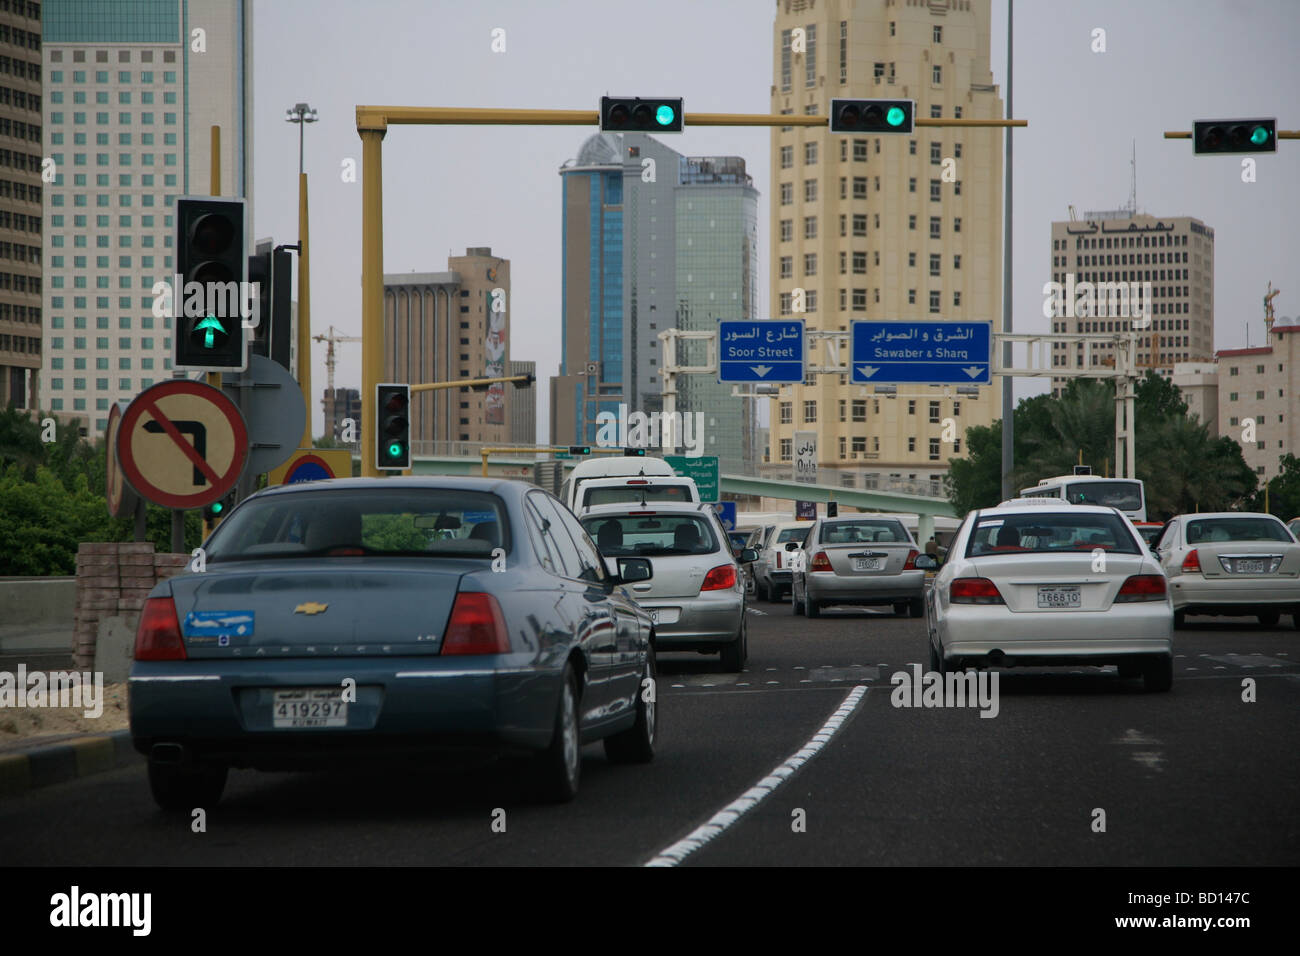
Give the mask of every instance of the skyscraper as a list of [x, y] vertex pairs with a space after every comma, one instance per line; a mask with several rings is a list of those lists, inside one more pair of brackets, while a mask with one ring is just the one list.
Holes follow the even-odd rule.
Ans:
[[[848, 331], [850, 320], [933, 319], [993, 320], [995, 331], [1001, 327], [1002, 129], [917, 126], [913, 133], [872, 136], [833, 135], [824, 127], [781, 127], [772, 134], [771, 299], [779, 316], [794, 316], [795, 289], [803, 289], [808, 330]], [[780, 0], [774, 24], [772, 113], [826, 115], [832, 97], [913, 99], [917, 118], [1001, 119], [1004, 108], [989, 67], [989, 0], [930, 0], [927, 4], [886, 0], [828, 0], [822, 3]], [[999, 389], [983, 385], [975, 395], [931, 386], [899, 386], [892, 396], [848, 384], [848, 376], [819, 375], [785, 388], [771, 404], [771, 461], [763, 471], [775, 477], [791, 476], [794, 431], [817, 431], [822, 482], [857, 488], [890, 477], [929, 479], [936, 490], [949, 458], [964, 455], [964, 430], [1001, 416]], [[948, 417], [955, 423], [956, 442], [943, 439]]]
[[[586, 140], [577, 157], [560, 168], [563, 187], [563, 344], [560, 374], [551, 381], [551, 438], [559, 444], [595, 443], [601, 414], [652, 413], [662, 410], [662, 347], [657, 335], [667, 329], [713, 330], [720, 319], [757, 319], [757, 193], [740, 157], [686, 157], [643, 133], [599, 134]], [[679, 382], [678, 413], [704, 413], [701, 454], [720, 456], [723, 470], [748, 470], [756, 457], [751, 405], [730, 397], [730, 389], [702, 376], [684, 376]], [[688, 346], [678, 350], [678, 363], [701, 360]]]
[[211, 126], [221, 128], [221, 195], [252, 199], [252, 67], [251, 0], [44, 0], [45, 145], [57, 178], [46, 186], [43, 303], [45, 323], [40, 402], [65, 418], [76, 417], [92, 435], [105, 428], [110, 401], [128, 397], [171, 373], [171, 319], [154, 315], [156, 283], [172, 280], [175, 197], [210, 194]]

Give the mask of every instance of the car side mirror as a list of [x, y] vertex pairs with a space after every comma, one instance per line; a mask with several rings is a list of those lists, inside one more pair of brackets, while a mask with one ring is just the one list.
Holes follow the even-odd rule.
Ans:
[[917, 556], [914, 560], [914, 567], [921, 570], [937, 570], [940, 564], [937, 556], [923, 553]]
[[617, 585], [634, 583], [649, 580], [653, 577], [653, 570], [651, 562], [644, 558], [619, 558], [617, 561], [618, 573], [615, 577], [613, 583]]
[[745, 564], [751, 563], [759, 559], [759, 551], [754, 548], [743, 548], [739, 554], [739, 558], [740, 563]]

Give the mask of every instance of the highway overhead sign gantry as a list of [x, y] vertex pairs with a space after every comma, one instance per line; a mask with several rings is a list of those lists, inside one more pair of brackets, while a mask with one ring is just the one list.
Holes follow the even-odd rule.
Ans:
[[718, 339], [719, 383], [764, 383], [797, 384], [805, 379], [805, 324], [803, 320], [781, 320], [752, 321], [719, 320]]
[[170, 379], [154, 385], [139, 393], [122, 416], [117, 435], [117, 455], [122, 472], [139, 495], [161, 506], [179, 510], [203, 507], [225, 496], [234, 487], [248, 459], [248, 431], [238, 407], [219, 390], [206, 384], [184, 379]]
[[991, 380], [992, 323], [988, 321], [928, 321], [897, 320], [893, 321], [853, 321], [850, 328], [852, 372], [850, 381], [855, 384], [900, 384], [907, 383], [949, 385], [989, 384]]

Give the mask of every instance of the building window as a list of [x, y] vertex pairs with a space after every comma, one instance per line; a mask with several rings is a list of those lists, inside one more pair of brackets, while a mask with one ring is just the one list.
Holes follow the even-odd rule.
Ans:
[[940, 268], [941, 256], [938, 254], [931, 254], [929, 257], [929, 272], [931, 276], [940, 276]]
[[852, 403], [852, 420], [855, 422], [866, 422], [866, 399], [854, 399]]
[[933, 165], [941, 165], [942, 160], [941, 149], [941, 143], [932, 141], [930, 144], [930, 163]]
[[793, 164], [793, 146], [789, 145], [780, 146], [780, 166], [784, 169], [792, 168]]
[[953, 229], [955, 233], [961, 233], [961, 223], [962, 221], [960, 217], [955, 217], [953, 224]]
[[817, 188], [818, 182], [816, 179], [804, 180], [804, 200], [807, 202], [815, 202], [817, 199]]
[[908, 226], [909, 230], [916, 230], [917, 217], [914, 213], [908, 217]]
[[932, 179], [930, 182], [930, 197], [931, 201], [937, 202], [941, 200], [941, 180]]
[[852, 256], [853, 274], [865, 274], [867, 271], [867, 259], [865, 251], [853, 251]]
[[942, 42], [942, 26], [933, 26], [932, 31], [932, 36], [933, 42], [937, 44]]
[[805, 400], [803, 403], [803, 423], [815, 423], [817, 420], [817, 402], [814, 400]]
[[783, 438], [779, 440], [779, 453], [781, 461], [792, 461], [792, 439], [788, 438]]
[[791, 293], [784, 292], [780, 294], [780, 315], [791, 315]]
[[929, 232], [930, 238], [937, 239], [941, 237], [941, 221], [940, 217], [930, 217], [930, 228]]
[[915, 177], [909, 177], [909, 193], [915, 193], [917, 186], [917, 181]]
[[866, 177], [853, 177], [853, 199], [866, 199], [868, 191]]
[[818, 160], [818, 145], [815, 141], [804, 144], [804, 161], [805, 165], [815, 165]]
[[954, 291], [953, 296], [953, 307], [960, 307], [961, 303], [961, 291]]
[[813, 253], [804, 254], [803, 270], [806, 277], [816, 276], [817, 272], [817, 255]]
[[780, 241], [785, 242], [792, 241], [793, 237], [793, 220], [786, 219], [780, 221]]
[[852, 289], [852, 308], [855, 310], [865, 310], [867, 305], [866, 289]]
[[916, 437], [908, 437], [908, 445], [907, 449], [909, 453], [914, 453], [916, 450]]
[[913, 251], [908, 253], [908, 267], [915, 267], [917, 253]]
[[908, 305], [916, 305], [916, 290], [910, 289], [908, 292]]
[[930, 313], [937, 314], [940, 312], [940, 291], [931, 290], [929, 294], [929, 309]]
[[961, 257], [958, 253], [953, 256], [953, 268], [958, 271], [961, 267]]
[[793, 183], [780, 183], [780, 200], [782, 205], [787, 205], [793, 202]]
[[792, 256], [784, 256], [780, 258], [780, 278], [785, 279], [792, 278], [793, 272], [793, 260]]
[[867, 236], [867, 218], [866, 214], [853, 214], [853, 236]]
[[942, 86], [942, 67], [938, 65], [934, 65], [932, 68], [932, 86]]
[[929, 441], [929, 460], [936, 461], [940, 459], [940, 439], [936, 438], [931, 438]]
[[853, 142], [853, 160], [856, 162], [867, 162], [869, 154], [868, 151], [868, 140], [855, 140]]
[[817, 239], [817, 220], [816, 216], [809, 216], [804, 218], [804, 239]]

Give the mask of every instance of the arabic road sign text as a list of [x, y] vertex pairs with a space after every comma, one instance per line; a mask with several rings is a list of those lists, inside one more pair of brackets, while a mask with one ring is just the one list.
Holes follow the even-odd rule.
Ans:
[[695, 481], [702, 502], [716, 502], [720, 497], [719, 468], [719, 460], [717, 456], [707, 456], [691, 457], [683, 455], [667, 455], [663, 458], [674, 470], [678, 476], [689, 477]]
[[991, 380], [992, 323], [988, 321], [855, 321], [851, 323], [851, 382], [855, 384], [989, 384]]
[[718, 333], [719, 383], [800, 383], [804, 380], [805, 344], [804, 320], [783, 320], [757, 321], [720, 321]]

